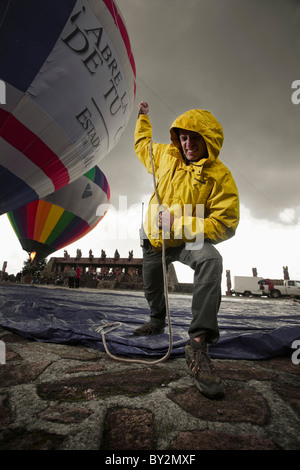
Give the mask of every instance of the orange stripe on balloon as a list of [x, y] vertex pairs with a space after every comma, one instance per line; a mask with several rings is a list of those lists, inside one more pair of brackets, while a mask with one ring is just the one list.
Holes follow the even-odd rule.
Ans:
[[33, 239], [37, 241], [40, 241], [40, 237], [50, 210], [51, 208], [51, 203], [47, 202], [43, 200], [39, 200], [38, 208], [37, 209], [35, 222], [34, 235]]
[[41, 243], [45, 243], [48, 238], [62, 215], [64, 211], [64, 209], [60, 207], [55, 205], [51, 205], [50, 212], [49, 210], [48, 216], [40, 236], [40, 241]]

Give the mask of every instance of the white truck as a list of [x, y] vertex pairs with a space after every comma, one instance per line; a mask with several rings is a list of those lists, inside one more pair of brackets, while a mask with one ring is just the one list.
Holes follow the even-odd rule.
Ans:
[[252, 296], [259, 296], [264, 295], [264, 292], [261, 290], [259, 282], [263, 280], [263, 277], [253, 276], [235, 276], [234, 279], [234, 289], [233, 291], [235, 295]]
[[282, 296], [289, 296], [300, 297], [300, 281], [294, 280], [284, 280], [283, 282], [282, 280], [282, 285], [274, 284], [274, 288], [270, 290], [270, 296], [273, 298], [278, 298]]
[[282, 296], [300, 297], [300, 281], [295, 280], [291, 280], [273, 281], [269, 279], [265, 279], [261, 277], [253, 276], [234, 276], [234, 290], [232, 291], [235, 295], [250, 296], [261, 296], [266, 295], [272, 298], [279, 298]]

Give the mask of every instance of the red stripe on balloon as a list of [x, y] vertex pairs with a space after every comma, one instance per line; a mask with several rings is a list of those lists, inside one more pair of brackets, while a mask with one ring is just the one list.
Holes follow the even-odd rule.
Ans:
[[27, 208], [28, 228], [28, 238], [30, 239], [34, 239], [34, 232], [36, 215], [38, 206], [39, 200], [36, 200], [26, 206]]
[[57, 190], [69, 183], [70, 179], [68, 171], [56, 154], [35, 134], [11, 114], [0, 108], [0, 136], [15, 148], [21, 152], [31, 161], [37, 166], [52, 180], [55, 190]]
[[[118, 12], [117, 8], [113, 1], [114, 0], [103, 0], [103, 1], [110, 12], [114, 20], [114, 21], [120, 32], [127, 51], [128, 56], [135, 78], [136, 76], [136, 68], [134, 58], [132, 53], [131, 48], [130, 40], [128, 35], [127, 30], [123, 21], [122, 18]], [[135, 92], [136, 90], [136, 85], [134, 82]]]

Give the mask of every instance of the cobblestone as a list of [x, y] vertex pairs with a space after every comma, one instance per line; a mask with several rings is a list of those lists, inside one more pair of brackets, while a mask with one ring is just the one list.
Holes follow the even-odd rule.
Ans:
[[260, 361], [214, 360], [215, 364], [226, 383], [226, 396], [222, 399], [212, 401], [202, 396], [194, 386], [192, 380], [185, 372], [184, 358], [170, 359], [158, 365], [128, 364], [112, 360], [104, 353], [81, 346], [41, 343], [23, 338], [0, 327], [0, 337], [6, 344], [6, 364], [0, 365], [0, 450], [104, 450], [108, 451], [127, 450], [155, 450], [159, 451], [200, 450], [300, 450], [300, 365], [294, 365], [289, 357], [283, 357]]

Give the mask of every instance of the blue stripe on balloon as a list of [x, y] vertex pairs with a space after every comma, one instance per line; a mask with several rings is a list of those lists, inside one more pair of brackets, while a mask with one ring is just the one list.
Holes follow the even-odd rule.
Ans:
[[59, 235], [51, 244], [53, 247], [53, 251], [57, 250], [60, 246], [65, 246], [68, 244], [72, 243], [72, 239], [78, 235], [80, 234], [83, 229], [84, 228], [88, 228], [88, 226], [87, 222], [82, 219], [78, 216], [73, 215], [75, 216], [74, 217], [71, 221]]
[[77, 0], [25, 0], [15, 0], [10, 2], [4, 2], [7, 6], [0, 29], [0, 78], [9, 83], [25, 93], [53, 48], [59, 36], [67, 21]]
[[35, 200], [39, 197], [37, 193], [29, 186], [25, 182], [5, 168], [1, 164], [0, 166], [1, 183], [0, 190], [0, 214], [8, 212]]
[[28, 238], [28, 227], [27, 206], [23, 206], [17, 210], [13, 211], [12, 215], [14, 219], [16, 225], [19, 232], [19, 238]]
[[103, 174], [101, 170], [96, 165], [95, 170], [94, 183], [98, 185], [102, 190], [103, 184]]
[[95, 174], [94, 181], [107, 195], [109, 198], [109, 187], [108, 182], [103, 172], [96, 166], [95, 169]]

